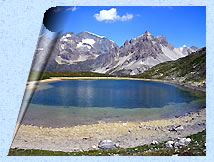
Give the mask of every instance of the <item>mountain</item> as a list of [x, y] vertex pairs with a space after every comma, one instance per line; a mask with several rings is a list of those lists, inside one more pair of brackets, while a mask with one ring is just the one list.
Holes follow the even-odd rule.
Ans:
[[193, 47], [191, 48], [187, 47], [175, 48], [170, 44], [168, 43], [167, 39], [163, 36], [154, 37], [152, 34], [146, 31], [145, 33], [136, 38], [132, 39], [129, 41], [125, 41], [124, 45], [120, 47], [118, 57], [115, 57], [115, 62], [112, 64], [110, 64], [106, 67], [97, 68], [94, 72], [107, 73], [111, 73], [119, 75], [122, 74], [130, 74], [132, 75], [141, 73], [146, 70], [160, 63], [167, 61], [175, 60], [179, 58], [187, 56], [188, 54], [197, 50], [197, 49]]
[[133, 77], [141, 78], [154, 79], [173, 80], [177, 82], [194, 84], [197, 86], [201, 87], [205, 87], [206, 85], [206, 48], [202, 48], [196, 52], [194, 52], [187, 56], [174, 61], [170, 61], [159, 64], [146, 71], [145, 70], [142, 74], [136, 75]]
[[73, 33], [68, 33], [62, 36], [57, 44], [57, 48], [58, 52], [56, 59], [57, 63], [60, 64], [75, 64], [75, 63], [84, 61], [89, 60], [95, 60], [98, 56], [102, 55], [106, 55], [109, 54], [113, 47], [114, 48], [118, 46], [114, 43], [114, 42], [107, 39], [108, 38], [103, 37], [87, 32], [81, 32], [76, 35]]
[[[66, 33], [57, 38], [57, 40], [54, 46], [50, 56], [47, 62], [47, 59], [46, 61], [47, 65], [46, 66], [45, 71], [71, 71], [76, 72], [87, 71], [91, 71], [95, 68], [97, 67], [104, 66], [106, 61], [110, 62], [112, 57], [113, 59], [118, 52], [119, 48], [113, 41], [109, 40], [105, 37], [96, 35], [92, 33], [87, 32], [83, 32], [76, 34], [75, 34], [71, 32], [70, 33]], [[38, 69], [38, 68], [36, 66], [31, 69], [36, 70]], [[41, 57], [38, 55], [36, 55], [36, 57]], [[46, 54], [39, 54], [42, 55], [48, 55]], [[105, 55], [105, 60], [104, 58]]]
[[[132, 75], [139, 74], [148, 69], [160, 63], [177, 59], [186, 56], [192, 52], [196, 51], [198, 49], [195, 47], [190, 47], [184, 46], [180, 48], [175, 48], [170, 44], [168, 43], [167, 39], [163, 36], [154, 37], [152, 34], [146, 31], [145, 33], [137, 37], [130, 40], [126, 40], [124, 44], [119, 48], [116, 43], [110, 40], [103, 36], [99, 36], [95, 34], [88, 32], [81, 32], [77, 34], [71, 33], [73, 32], [66, 33], [57, 38], [54, 45], [53, 44], [54, 41], [47, 40], [46, 36], [43, 34], [44, 40], [39, 40], [44, 43], [39, 43], [37, 49], [43, 49], [35, 55], [35, 59], [39, 60], [40, 66], [43, 62], [42, 61], [43, 56], [47, 55], [47, 52], [51, 52], [48, 62], [46, 66], [45, 71], [71, 71], [75, 72], [88, 71], [102, 73], [121, 75], [124, 74], [128, 74]], [[34, 70], [38, 70], [38, 65], [35, 64], [32, 68]], [[50, 46], [53, 47], [52, 51], [48, 50]], [[45, 44], [45, 40], [47, 43]]]

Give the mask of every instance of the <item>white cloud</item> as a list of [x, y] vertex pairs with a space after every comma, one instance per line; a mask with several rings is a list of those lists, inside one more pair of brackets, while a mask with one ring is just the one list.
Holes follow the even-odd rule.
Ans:
[[77, 10], [77, 7], [75, 6], [73, 7], [67, 8], [66, 11], [73, 11], [73, 12]]
[[112, 8], [108, 10], [102, 10], [98, 13], [96, 14], [94, 14], [94, 18], [95, 16], [96, 20], [101, 21], [125, 21], [130, 20], [134, 17], [133, 14], [126, 13], [128, 14], [121, 16], [117, 14], [117, 10], [116, 8]]
[[133, 15], [131, 14], [126, 13], [128, 14], [124, 15], [120, 18], [122, 20], [120, 21], [125, 21], [129, 20], [133, 18]]

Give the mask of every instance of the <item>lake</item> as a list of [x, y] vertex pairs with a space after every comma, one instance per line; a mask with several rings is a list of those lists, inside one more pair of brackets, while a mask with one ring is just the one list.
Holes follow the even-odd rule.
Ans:
[[192, 111], [196, 111], [205, 105], [205, 96], [203, 93], [197, 92], [171, 84], [159, 82], [136, 80], [125, 80], [103, 79], [98, 80], [65, 80], [46, 83], [40, 83], [40, 86], [48, 85], [48, 88], [40, 89], [35, 91], [28, 109], [23, 121], [24, 124], [30, 124], [42, 126], [49, 126], [53, 127], [70, 126], [84, 124], [90, 124], [100, 122], [137, 121], [141, 121], [159, 119], [171, 117], [177, 115], [182, 115]]

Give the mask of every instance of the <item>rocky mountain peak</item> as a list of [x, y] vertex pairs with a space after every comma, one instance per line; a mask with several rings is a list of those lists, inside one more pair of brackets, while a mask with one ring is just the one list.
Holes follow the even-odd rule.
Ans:
[[199, 49], [195, 46], [191, 46], [191, 48], [192, 50], [197, 51]]
[[129, 44], [129, 42], [130, 41], [126, 40], [123, 46], [125, 46]]
[[161, 35], [156, 37], [160, 42], [167, 42], [168, 44], [168, 42], [165, 36], [164, 35]]
[[101, 36], [87, 31], [83, 31], [85, 32], [81, 32], [76, 35], [86, 38], [87, 36], [87, 38], [89, 37], [98, 38], [102, 38], [100, 39], [105, 38], [107, 38], [105, 36]]
[[146, 31], [141, 35], [136, 38], [137, 39], [150, 40], [151, 40], [155, 38], [150, 32]]
[[[133, 75], [141, 73], [146, 70], [160, 63], [167, 61], [175, 60], [179, 58], [184, 57], [198, 49], [195, 47], [185, 47], [175, 48], [170, 44], [168, 42], [165, 36], [161, 35], [156, 37], [151, 34], [150, 32], [146, 31], [141, 35], [136, 38], [130, 40], [126, 40], [123, 45], [119, 48], [116, 43], [103, 36], [101, 36], [85, 31], [77, 34], [70, 32], [61, 35], [54, 46], [54, 50], [52, 53], [50, 60], [51, 60], [47, 66], [47, 71], [90, 71], [102, 73], [119, 74], [128, 74]], [[46, 36], [42, 36], [39, 45], [38, 43], [37, 53], [36, 57], [40, 58], [41, 61], [43, 57], [43, 53], [49, 49], [48, 43], [49, 41]]]
[[146, 30], [143, 35], [149, 35], [147, 36], [152, 35], [151, 33]]
[[169, 44], [165, 36], [163, 35], [159, 35], [161, 36], [157, 36], [156, 39], [158, 40], [159, 44], [160, 44], [165, 47], [169, 47], [172, 51], [174, 49], [173, 45]]

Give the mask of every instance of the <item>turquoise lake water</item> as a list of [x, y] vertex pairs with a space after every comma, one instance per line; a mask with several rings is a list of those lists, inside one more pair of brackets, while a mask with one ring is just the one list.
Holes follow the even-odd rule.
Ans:
[[188, 103], [198, 98], [189, 92], [175, 86], [158, 82], [147, 81], [131, 80], [65, 80], [61, 81], [49, 83], [52, 87], [47, 89], [37, 91], [34, 95], [31, 103], [35, 104], [50, 105], [68, 106], [91, 107], [103, 107], [126, 108], [137, 108], [141, 107], [146, 108], [158, 107], [162, 107], [170, 103]]
[[199, 92], [193, 91], [173, 85], [159, 82], [136, 80], [117, 80], [102, 79], [98, 80], [65, 80], [46, 83], [39, 83], [43, 86], [48, 85], [48, 88], [37, 90], [35, 92], [23, 121], [24, 124], [30, 124], [42, 126], [49, 126], [54, 127], [69, 126], [102, 122], [135, 121], [139, 121], [152, 120], [166, 118], [184, 114], [193, 111], [200, 109], [205, 105], [205, 95]]

